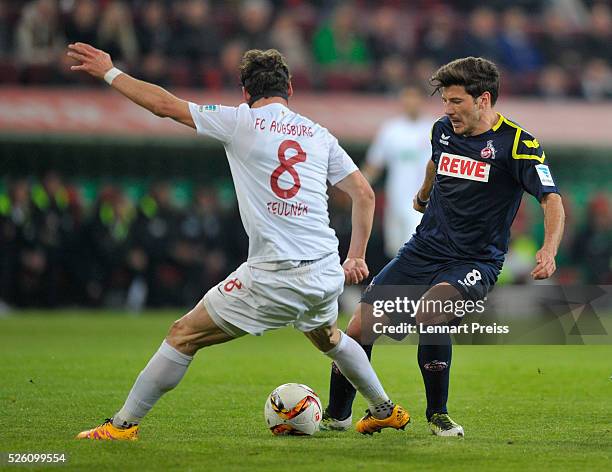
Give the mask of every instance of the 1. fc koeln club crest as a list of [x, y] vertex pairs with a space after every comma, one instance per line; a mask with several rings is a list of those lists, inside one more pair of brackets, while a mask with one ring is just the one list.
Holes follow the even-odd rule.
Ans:
[[481, 158], [486, 159], [495, 159], [496, 150], [495, 149], [493, 145], [493, 140], [488, 140], [487, 143], [486, 147], [481, 150], [480, 154]]

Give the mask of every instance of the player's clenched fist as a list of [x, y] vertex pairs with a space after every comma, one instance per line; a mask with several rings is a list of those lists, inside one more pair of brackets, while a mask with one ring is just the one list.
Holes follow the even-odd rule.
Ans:
[[542, 280], [551, 277], [556, 270], [555, 253], [551, 250], [549, 248], [543, 247], [536, 254], [536, 260], [537, 264], [531, 273], [533, 279], [538, 280]]
[[101, 50], [95, 48], [89, 44], [77, 42], [73, 44], [68, 45], [69, 50], [67, 53], [68, 56], [80, 62], [80, 64], [71, 66], [71, 70], [78, 71], [84, 71], [98, 78], [104, 78], [104, 74], [114, 67], [109, 54]]
[[369, 276], [369, 270], [365, 261], [363, 258], [347, 258], [342, 266], [343, 266], [345, 277], [345, 283], [349, 285], [356, 284], [361, 282]]

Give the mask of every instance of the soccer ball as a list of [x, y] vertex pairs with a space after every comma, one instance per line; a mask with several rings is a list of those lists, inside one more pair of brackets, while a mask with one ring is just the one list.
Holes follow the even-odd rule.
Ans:
[[268, 427], [274, 435], [312, 435], [318, 430], [322, 415], [322, 408], [320, 400], [316, 393], [308, 386], [296, 383], [286, 383], [274, 389], [267, 399], [264, 410], [265, 419]]

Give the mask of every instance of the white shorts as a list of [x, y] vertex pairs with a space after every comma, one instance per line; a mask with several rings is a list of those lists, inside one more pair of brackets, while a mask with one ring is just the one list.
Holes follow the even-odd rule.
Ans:
[[328, 326], [336, 321], [338, 313], [338, 297], [342, 292], [344, 284], [344, 273], [337, 253], [333, 253], [323, 258], [298, 267], [282, 270], [264, 270], [244, 263], [223, 281], [208, 291], [203, 299], [204, 304], [214, 322], [222, 329], [232, 336], [239, 336], [245, 334], [261, 335], [265, 331], [280, 328], [291, 324], [300, 331], [307, 332], [323, 326]]

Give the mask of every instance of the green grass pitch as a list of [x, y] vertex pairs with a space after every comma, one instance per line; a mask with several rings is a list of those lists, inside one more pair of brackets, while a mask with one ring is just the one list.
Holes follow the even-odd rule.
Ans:
[[[424, 393], [413, 346], [378, 346], [374, 351], [374, 364], [390, 396], [410, 410], [414, 419], [405, 432], [387, 431], [369, 438], [355, 433], [320, 433], [312, 437], [273, 437], [263, 424], [263, 403], [273, 387], [286, 382], [302, 382], [316, 389], [325, 404], [328, 393], [329, 359], [317, 352], [301, 334], [289, 329], [210, 348], [199, 353], [180, 386], [162, 399], [142, 425], [140, 441], [133, 443], [76, 441], [72, 437], [81, 430], [96, 425], [119, 408], [139, 371], [157, 348], [174, 316], [169, 313], [148, 313], [139, 317], [107, 312], [25, 313], [0, 319], [0, 452], [66, 452], [69, 461], [56, 470], [301, 470], [609, 470], [612, 458], [612, 346], [458, 346], [454, 352], [449, 408], [452, 416], [466, 428], [466, 439], [431, 437], [424, 419]], [[358, 398], [354, 417], [365, 409], [364, 400]], [[4, 464], [4, 470], [25, 470]]]

